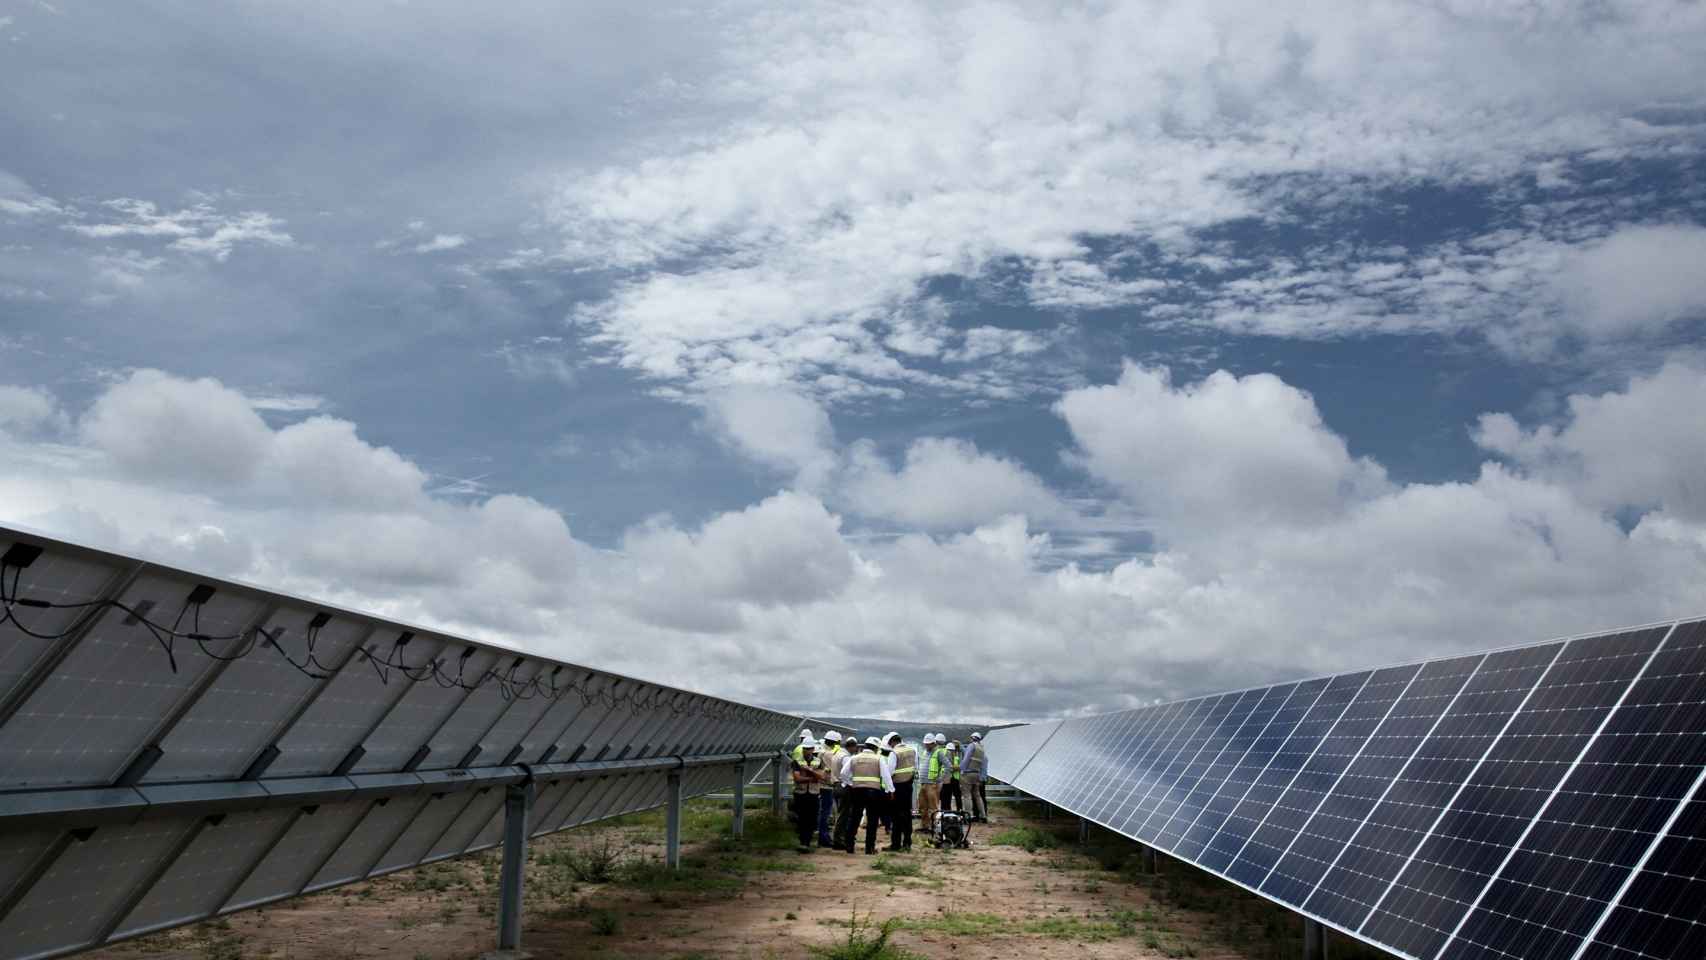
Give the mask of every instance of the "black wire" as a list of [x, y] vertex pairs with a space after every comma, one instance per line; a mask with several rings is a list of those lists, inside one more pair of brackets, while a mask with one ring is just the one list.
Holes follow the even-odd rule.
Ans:
[[[107, 608], [123, 612], [130, 621], [146, 630], [165, 653], [172, 673], [178, 673], [177, 644], [180, 640], [192, 641], [205, 656], [221, 662], [233, 662], [252, 655], [259, 647], [271, 647], [287, 665], [315, 681], [331, 680], [338, 668], [319, 660], [317, 649], [321, 627], [313, 625], [306, 628], [302, 661], [293, 658], [280, 642], [285, 627], [269, 632], [257, 624], [234, 633], [214, 635], [202, 632], [199, 621], [203, 603], [186, 600], [169, 626], [150, 618], [148, 605], [133, 606], [112, 598], [59, 603], [21, 596], [22, 565], [0, 563], [0, 628], [9, 624], [29, 638], [54, 642], [80, 631]], [[444, 689], [457, 688], [472, 692], [489, 683], [496, 684], [504, 700], [531, 700], [542, 696], [554, 702], [575, 693], [586, 707], [599, 700], [612, 709], [627, 702], [635, 712], [664, 705], [676, 716], [687, 714], [718, 719], [729, 715], [730, 706], [717, 702], [682, 706], [694, 698], [680, 691], [673, 691], [665, 704], [663, 688], [654, 688], [643, 697], [636, 689], [612, 690], [620, 683], [594, 690], [588, 681], [571, 675], [569, 682], [559, 686], [554, 670], [544, 683], [537, 673], [523, 683], [514, 677], [522, 662], [514, 662], [504, 673], [486, 667], [470, 683], [465, 667], [475, 648], [471, 648], [460, 658], [454, 677], [444, 669], [444, 660], [435, 656], [411, 666], [403, 656], [404, 637], [400, 634], [384, 657], [376, 655], [370, 647], [357, 647], [349, 656], [362, 658], [373, 668], [381, 683], [388, 686], [394, 672], [413, 684], [431, 679]], [[83, 611], [66, 628], [57, 632], [35, 631], [21, 621], [15, 612], [19, 609]], [[212, 646], [238, 640], [236, 651], [219, 653]], [[184, 618], [190, 618], [190, 629], [182, 630]]]

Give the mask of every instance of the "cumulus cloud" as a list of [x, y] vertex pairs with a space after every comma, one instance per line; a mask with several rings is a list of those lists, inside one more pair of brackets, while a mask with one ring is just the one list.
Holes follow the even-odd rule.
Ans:
[[1674, 360], [1651, 375], [1633, 378], [1624, 390], [1597, 395], [1572, 395], [1567, 402], [1567, 414], [1561, 424], [1544, 424], [1525, 430], [1510, 413], [1483, 415], [1473, 436], [1483, 448], [1502, 455], [1534, 475], [1546, 477], [1578, 491], [1587, 502], [1609, 510], [1623, 508], [1658, 509], [1693, 523], [1706, 522], [1706, 374], [1706, 368]]
[[926, 529], [967, 529], [1009, 514], [1026, 514], [1038, 520], [1064, 520], [1070, 512], [1040, 478], [1012, 459], [982, 452], [971, 442], [954, 438], [922, 437], [908, 445], [897, 468], [872, 441], [863, 438], [843, 447], [837, 441], [827, 410], [817, 400], [783, 387], [747, 387], [716, 391], [703, 400], [711, 432], [742, 455], [794, 484], [860, 516]]
[[1169, 370], [1127, 364], [1118, 383], [1068, 392], [1055, 407], [1069, 426], [1080, 449], [1079, 460], [1089, 472], [1121, 492], [1165, 530], [1185, 534], [1207, 529], [1314, 525], [1333, 520], [1354, 504], [1386, 491], [1385, 472], [1373, 461], [1351, 457], [1343, 439], [1324, 425], [1310, 395], [1267, 373], [1238, 378], [1222, 370], [1195, 384], [1174, 386]]
[[742, 455], [764, 466], [792, 476], [799, 485], [809, 489], [820, 489], [827, 483], [837, 458], [835, 437], [827, 411], [813, 399], [788, 388], [749, 386], [718, 390], [704, 399], [707, 420], [714, 433]]
[[[912, 316], [933, 277], [1021, 275], [1018, 293], [1037, 305], [1070, 308], [1153, 303], [1177, 284], [1179, 268], [1215, 251], [1206, 231], [1247, 217], [1282, 224], [1301, 200], [1320, 208], [1351, 203], [1387, 186], [1529, 183], [1541, 165], [1588, 154], [1601, 161], [1695, 148], [1687, 127], [1631, 121], [1657, 91], [1690, 105], [1706, 99], [1697, 53], [1706, 35], [1706, 9], [1631, 0], [1588, 11], [1567, 3], [1515, 8], [1484, 4], [1423, 5], [1391, 0], [1279, 9], [1243, 0], [1074, 4], [1045, 11], [1017, 3], [908, 4], [872, 9], [819, 2], [761, 11], [729, 29], [724, 73], [703, 89], [719, 125], [649, 144], [643, 159], [568, 176], [553, 206], [567, 260], [623, 271], [610, 297], [577, 310], [619, 361], [650, 376], [714, 385], [763, 377], [863, 385], [1015, 389], [1011, 382], [969, 380], [951, 366], [980, 352], [916, 324]], [[1239, 306], [1235, 289], [1214, 309], [1174, 311], [1188, 321], [1324, 336], [1359, 331], [1396, 312], [1381, 329], [1427, 328], [1426, 310], [1374, 310], [1352, 293], [1336, 302], [1302, 270], [1273, 268], [1290, 283], [1277, 314]], [[1422, 263], [1417, 274], [1442, 287], [1460, 278]], [[1125, 239], [1161, 255], [1133, 256]], [[928, 369], [923, 357], [951, 364], [945, 373]]]
[[841, 489], [847, 503], [865, 516], [892, 519], [910, 527], [964, 529], [1010, 514], [1024, 515], [1041, 522], [1063, 519], [1065, 511], [1061, 503], [1037, 476], [1013, 460], [980, 452], [972, 442], [950, 438], [924, 437], [909, 444], [899, 469], [892, 467], [868, 440], [850, 446]]
[[1628, 226], [1570, 255], [1555, 283], [1580, 328], [1598, 340], [1657, 332], [1681, 319], [1706, 317], [1706, 227], [1686, 224]]
[[20, 434], [31, 434], [63, 424], [64, 416], [55, 397], [45, 389], [0, 385], [0, 430]]
[[[423, 471], [404, 455], [365, 442], [354, 425], [321, 417], [273, 431], [232, 387], [145, 370], [110, 386], [79, 419], [73, 443], [0, 433], [0, 516], [211, 570], [629, 672], [801, 710], [1017, 719], [1114, 708], [1158, 698], [1693, 613], [1706, 605], [1706, 520], [1696, 483], [1703, 457], [1682, 411], [1697, 410], [1706, 375], [1680, 361], [1604, 394], [1574, 396], [1562, 422], [1526, 428], [1498, 414], [1480, 421], [1476, 437], [1503, 457], [1462, 482], [1398, 484], [1350, 452], [1305, 393], [1275, 377], [1219, 374], [1184, 383], [1153, 367], [1128, 366], [1117, 383], [1068, 392], [1059, 406], [1083, 466], [1155, 522], [1156, 548], [1099, 571], [1059, 563], [1052, 539], [1020, 511], [958, 530], [864, 537], [825, 496], [794, 488], [688, 526], [660, 517], [628, 530], [614, 550], [596, 550], [576, 539], [557, 508], [503, 494], [450, 502], [422, 490]], [[910, 490], [980, 478], [1002, 462], [953, 441], [929, 441], [878, 474]], [[8, 391], [0, 395], [39, 420], [42, 399]], [[803, 462], [798, 449], [771, 452], [781, 471]], [[231, 462], [255, 462], [255, 471], [220, 473]], [[1015, 480], [1011, 500], [1035, 496]]]

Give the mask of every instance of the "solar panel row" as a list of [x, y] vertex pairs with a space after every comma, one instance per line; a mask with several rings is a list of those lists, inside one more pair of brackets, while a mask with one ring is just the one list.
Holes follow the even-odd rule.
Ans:
[[1496, 956], [1574, 960], [1584, 957], [1706, 957], [1701, 894], [1706, 894], [1706, 797], [1697, 797], [1706, 771], [1706, 621], [1695, 620], [1328, 677], [990, 733], [991, 772], [1025, 791], [1217, 874], [1366, 941], [1418, 960]]
[[664, 803], [675, 777], [686, 796], [726, 787], [742, 768], [754, 771], [800, 726], [800, 718], [493, 646], [0, 527], [0, 958], [48, 957], [493, 846], [501, 840], [506, 787], [530, 781], [536, 793], [530, 830], [541, 834]]

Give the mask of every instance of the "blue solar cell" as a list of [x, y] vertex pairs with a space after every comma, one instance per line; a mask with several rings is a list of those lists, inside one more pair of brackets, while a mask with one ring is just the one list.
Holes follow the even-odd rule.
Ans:
[[1465, 782], [1407, 866], [1393, 882], [1385, 901], [1370, 917], [1362, 930], [1416, 957], [1434, 957], [1495, 874], [1508, 851], [1519, 838], [1653, 652], [1665, 631], [1649, 630], [1572, 641], [1568, 644], [1480, 765]]
[[1298, 683], [1251, 747], [1232, 770], [1201, 816], [1186, 834], [1186, 842], [1200, 851], [1195, 856], [1195, 861], [1218, 871], [1236, 855], [1236, 850], [1217, 849], [1212, 846], [1243, 799], [1288, 741], [1292, 733], [1327, 688], [1330, 677]]
[[1265, 689], [1260, 700], [1181, 806], [1170, 822], [1159, 832], [1158, 837], [1177, 836], [1175, 842], [1161, 846], [1175, 855], [1194, 861], [1231, 810], [1232, 801], [1226, 801], [1218, 811], [1211, 809], [1227, 783], [1256, 749], [1257, 745], [1296, 691], [1297, 684], [1283, 684]]
[[1216, 726], [1203, 741], [1198, 753], [1185, 768], [1181, 776], [1169, 789], [1167, 796], [1144, 826], [1145, 835], [1154, 837], [1154, 844], [1169, 849], [1177, 843], [1181, 832], [1201, 809], [1200, 804], [1193, 805], [1192, 800], [1214, 767], [1215, 762], [1227, 749], [1268, 691], [1264, 688], [1227, 695], [1223, 700], [1223, 707], [1217, 709], [1222, 714]]
[[1651, 852], [1643, 867], [1634, 874], [1616, 907], [1608, 911], [1597, 934], [1581, 953], [1580, 960], [1695, 960], [1706, 955], [1706, 918], [1702, 914], [1702, 904], [1706, 904], [1706, 800], [1700, 793], [1697, 774], [1695, 798], [1681, 808], [1680, 814]]
[[[1417, 664], [1379, 670], [1369, 677], [1271, 809], [1228, 871], [1234, 878], [1259, 888], [1279, 861], [1298, 840], [1302, 830], [1413, 681], [1421, 668]], [[1329, 857], [1338, 851], [1317, 848], [1316, 856]]]
[[[1317, 897], [1317, 887], [1345, 852], [1346, 848], [1484, 659], [1476, 656], [1429, 663], [1423, 666], [1386, 717], [1298, 835], [1297, 840], [1261, 885], [1261, 891], [1285, 902], [1308, 905], [1310, 909], [1320, 913], [1328, 900], [1339, 909], [1353, 904], [1330, 894]], [[1360, 920], [1369, 905], [1363, 904], [1355, 917]], [[1336, 922], [1348, 921], [1348, 910]]]
[[1524, 943], [1523, 956], [1537, 960], [1568, 960], [1692, 785], [1706, 758], [1706, 714], [1697, 698], [1706, 684], [1706, 623], [1678, 626], [1622, 700], [1541, 813], [1449, 945], [1452, 956], [1491, 957], [1512, 943]]
[[1291, 734], [1240, 801], [1204, 854], [1204, 865], [1230, 875], [1246, 884], [1259, 883], [1264, 870], [1252, 870], [1247, 866], [1237, 871], [1232, 870], [1255, 832], [1267, 819], [1275, 804], [1295, 780], [1371, 676], [1367, 671], [1330, 678], [1324, 690], [1293, 729]]
[[1136, 801], [1133, 812], [1124, 822], [1120, 830], [1151, 843], [1185, 794], [1179, 791], [1179, 784], [1193, 763], [1197, 763], [1210, 739], [1219, 728], [1242, 694], [1227, 694], [1200, 700], [1194, 715], [1194, 723], [1189, 731], [1174, 742], [1150, 791]]
[[1148, 815], [1142, 803], [1160, 784], [1168, 765], [1192, 732], [1199, 727], [1212, 704], [1209, 697], [1186, 702], [1170, 719], [1168, 724], [1153, 740], [1153, 747], [1141, 759], [1144, 772], [1142, 776], [1134, 779], [1125, 792], [1114, 798], [1104, 813], [1106, 820], [1118, 830], [1130, 833], [1133, 820]]
[[1357, 930], [1429, 833], [1435, 821], [1564, 646], [1556, 643], [1489, 654], [1358, 830], [1307, 903], [1312, 912], [1350, 930]]

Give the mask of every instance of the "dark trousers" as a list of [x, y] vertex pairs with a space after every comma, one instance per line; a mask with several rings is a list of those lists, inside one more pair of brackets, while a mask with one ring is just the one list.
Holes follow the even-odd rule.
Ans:
[[852, 844], [848, 837], [849, 832], [857, 828], [850, 818], [852, 810], [851, 788], [836, 787], [836, 805], [833, 834], [833, 846], [838, 849], [850, 849]]
[[845, 850], [850, 853], [855, 852], [858, 825], [861, 817], [865, 819], [865, 853], [875, 853], [878, 824], [878, 815], [883, 808], [887, 796], [883, 790], [872, 788], [853, 788], [848, 793], [849, 821]]
[[961, 784], [958, 779], [954, 779], [943, 785], [941, 792], [941, 807], [943, 811], [956, 810], [963, 813], [963, 799], [961, 791]]
[[812, 837], [817, 821], [818, 795], [807, 793], [794, 793], [792, 807], [795, 817], [799, 846], [807, 847], [811, 845]]
[[912, 837], [912, 817], [913, 781], [909, 781], [902, 783], [896, 783], [890, 811], [893, 823], [890, 850], [910, 849]]
[[830, 789], [825, 788], [819, 796], [819, 807], [817, 817], [817, 828], [818, 842], [820, 846], [833, 846], [833, 839], [831, 835], [831, 827], [836, 800], [835, 795]]

